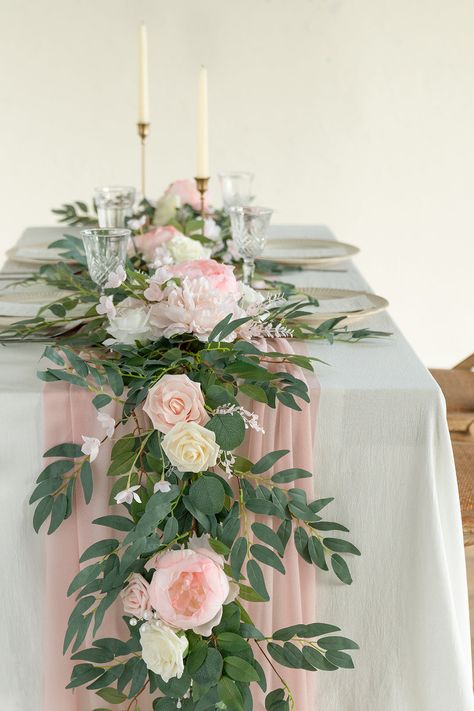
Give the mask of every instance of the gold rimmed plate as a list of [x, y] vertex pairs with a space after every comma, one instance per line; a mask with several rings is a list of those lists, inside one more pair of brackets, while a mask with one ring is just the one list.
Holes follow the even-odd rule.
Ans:
[[309, 267], [325, 263], [332, 263], [349, 259], [359, 252], [359, 248], [350, 244], [333, 240], [308, 237], [289, 237], [286, 239], [269, 237], [262, 258], [284, 265], [293, 266], [304, 266]]
[[[300, 294], [310, 296], [318, 301], [319, 306], [303, 306], [304, 311], [311, 313], [300, 318], [312, 326], [317, 326], [327, 320], [335, 318], [345, 318], [340, 322], [342, 326], [374, 315], [386, 309], [390, 303], [385, 298], [369, 292], [329, 288], [323, 288], [303, 287], [298, 290]], [[291, 298], [297, 301], [298, 295]]]
[[31, 246], [17, 246], [7, 251], [6, 255], [9, 260], [18, 263], [39, 266], [47, 264], [55, 264], [59, 262], [64, 262], [68, 264], [74, 264], [73, 260], [64, 259], [60, 254], [65, 250], [57, 249], [49, 249], [47, 244]]

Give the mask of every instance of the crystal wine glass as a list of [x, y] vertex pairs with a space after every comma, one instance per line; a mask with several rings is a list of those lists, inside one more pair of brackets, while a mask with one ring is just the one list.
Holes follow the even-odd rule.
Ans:
[[250, 204], [253, 200], [252, 189], [254, 174], [250, 172], [228, 172], [226, 173], [219, 173], [219, 178], [221, 186], [224, 207], [227, 211], [234, 206], [245, 206]]
[[229, 210], [231, 225], [232, 236], [238, 251], [243, 260], [243, 284], [251, 285], [255, 269], [254, 259], [262, 254], [265, 243], [266, 236], [273, 210], [264, 207], [250, 206], [233, 206]]
[[94, 198], [97, 208], [99, 227], [104, 228], [117, 228], [124, 227], [126, 222], [126, 218], [132, 215], [136, 192], [135, 188], [126, 186], [107, 186], [96, 188], [94, 192]]
[[127, 249], [131, 233], [130, 229], [120, 229], [95, 228], [82, 230], [81, 235], [84, 244], [90, 276], [95, 283], [98, 284], [102, 292], [111, 272], [116, 272], [120, 266], [124, 267], [127, 256]]

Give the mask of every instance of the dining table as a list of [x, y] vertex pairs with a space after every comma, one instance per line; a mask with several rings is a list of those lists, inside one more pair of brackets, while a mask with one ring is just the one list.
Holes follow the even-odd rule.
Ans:
[[[305, 343], [306, 352], [320, 360], [314, 366], [321, 390], [314, 449], [314, 492], [317, 497], [335, 497], [328, 509], [332, 520], [344, 522], [362, 556], [351, 558], [352, 585], [343, 585], [333, 574], [317, 570], [314, 575], [316, 594], [315, 620], [336, 624], [361, 647], [354, 654], [355, 669], [316, 673], [315, 705], [305, 711], [473, 711], [471, 656], [467, 587], [459, 497], [443, 397], [437, 384], [386, 310], [356, 322], [358, 326], [391, 334], [357, 343], [314, 341]], [[28, 501], [41, 468], [43, 421], [42, 393], [44, 384], [35, 376], [44, 343], [16, 343], [0, 345], [0, 431], [1, 513], [0, 520], [2, 640], [0, 651], [0, 708], [4, 711], [63, 711], [43, 707], [44, 653], [48, 630], [43, 613], [45, 590], [45, 531], [35, 534], [32, 524], [33, 510]], [[353, 260], [324, 263], [316, 269], [284, 272], [277, 277], [299, 286], [371, 291]], [[272, 237], [288, 239], [311, 235], [323, 239], [335, 239], [330, 230], [322, 225], [274, 225]], [[56, 227], [26, 229], [17, 245], [30, 248], [72, 230]], [[8, 259], [0, 274], [0, 291], [9, 285], [8, 278], [36, 267]], [[414, 299], [413, 306], [424, 319], [422, 304]]]

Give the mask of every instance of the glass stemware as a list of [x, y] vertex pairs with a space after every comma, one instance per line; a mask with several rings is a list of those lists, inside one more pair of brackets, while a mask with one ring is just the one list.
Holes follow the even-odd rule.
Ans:
[[96, 228], [81, 230], [81, 236], [84, 244], [90, 276], [103, 292], [111, 272], [116, 272], [120, 266], [124, 267], [127, 256], [127, 249], [131, 233], [130, 229], [119, 229]]
[[243, 260], [243, 283], [251, 286], [255, 268], [255, 258], [261, 255], [263, 251], [267, 232], [273, 210], [264, 207], [250, 206], [233, 206], [229, 210], [231, 225], [232, 236], [238, 251]]
[[132, 215], [136, 192], [135, 188], [126, 186], [107, 186], [96, 188], [94, 192], [94, 198], [97, 208], [99, 226], [102, 228], [117, 228], [124, 227], [126, 223], [126, 218]]
[[238, 206], [246, 206], [250, 204], [254, 198], [252, 191], [252, 187], [254, 176], [253, 172], [228, 172], [226, 173], [219, 173], [219, 179], [220, 181], [224, 207], [228, 211], [231, 207]]

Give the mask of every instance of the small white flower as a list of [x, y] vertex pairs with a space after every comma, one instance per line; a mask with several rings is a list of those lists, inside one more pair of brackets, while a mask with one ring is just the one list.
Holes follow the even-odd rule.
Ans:
[[173, 273], [165, 266], [157, 268], [152, 277], [152, 279], [158, 283], [158, 284], [162, 284], [166, 282], [173, 277]]
[[112, 297], [108, 296], [101, 296], [98, 304], [96, 307], [97, 314], [106, 315], [110, 318], [114, 318], [116, 315], [116, 309], [114, 305]]
[[91, 463], [95, 460], [99, 452], [100, 444], [100, 440], [94, 437], [90, 437], [82, 435], [82, 438], [84, 443], [81, 448], [81, 450], [84, 454], [89, 456]]
[[244, 310], [248, 310], [252, 306], [257, 306], [261, 304], [264, 300], [263, 295], [248, 285], [244, 284], [243, 282], [239, 282], [239, 285], [241, 294], [240, 305]]
[[163, 267], [169, 265], [173, 263], [173, 259], [169, 251], [166, 246], [160, 246], [155, 248], [153, 260], [153, 267], [158, 268]]
[[121, 504], [125, 503], [130, 504], [135, 500], [136, 502], [141, 503], [141, 500], [139, 496], [136, 492], [140, 487], [140, 485], [135, 485], [121, 491], [114, 497], [117, 504]]
[[156, 493], [159, 491], [163, 493], [166, 493], [170, 491], [171, 487], [170, 483], [168, 481], [162, 480], [156, 483], [155, 483], [153, 491]]
[[144, 226], [147, 221], [147, 217], [148, 216], [144, 215], [142, 217], [138, 218], [129, 219], [127, 225], [127, 227], [135, 231], [139, 230], [140, 229]]
[[110, 272], [108, 280], [105, 285], [105, 288], [116, 288], [120, 286], [126, 279], [126, 273], [124, 267], [120, 264], [115, 272]]
[[216, 241], [220, 238], [221, 233], [221, 229], [212, 217], [209, 217], [204, 220], [204, 229], [203, 231], [205, 236], [209, 239]]
[[104, 429], [107, 437], [110, 438], [113, 436], [115, 428], [115, 421], [108, 413], [98, 412], [97, 419]]

